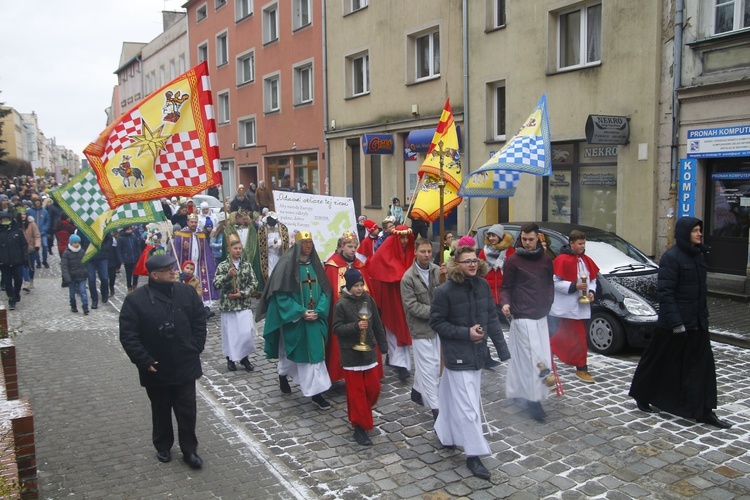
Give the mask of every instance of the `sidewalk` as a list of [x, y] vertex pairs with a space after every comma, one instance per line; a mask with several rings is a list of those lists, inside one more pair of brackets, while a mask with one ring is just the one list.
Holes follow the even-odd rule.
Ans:
[[[375, 429], [369, 433], [375, 445], [365, 449], [353, 443], [347, 419], [344, 386], [338, 383], [326, 393], [334, 409], [322, 412], [292, 384], [292, 395], [280, 394], [275, 363], [263, 359], [261, 332], [255, 332], [259, 351], [253, 356], [256, 372], [226, 372], [217, 318], [210, 325], [200, 386], [198, 434], [204, 469], [196, 472], [182, 463], [176, 445], [171, 464], [157, 463], [151, 442], [148, 399], [118, 341], [116, 309], [122, 301], [122, 285], [111, 304], [102, 305], [87, 317], [69, 312], [56, 261], [52, 270], [41, 270], [34, 289], [9, 316], [16, 333], [21, 396], [30, 398], [35, 414], [39, 484], [43, 497], [136, 498], [172, 495], [178, 498], [420, 498], [443, 499], [461, 497], [474, 499], [511, 498], [735, 498], [750, 497], [750, 369], [746, 350], [714, 342], [719, 390], [719, 415], [735, 425], [725, 432], [666, 414], [641, 414], [627, 395], [637, 356], [618, 358], [590, 355], [589, 366], [598, 383], [589, 386], [578, 381], [568, 367], [558, 366], [566, 394], [546, 401], [548, 424], [537, 424], [505, 397], [505, 365], [483, 373], [482, 399], [487, 422], [484, 432], [494, 453], [483, 461], [493, 474], [490, 482], [471, 477], [461, 451], [442, 449], [434, 433], [430, 412], [409, 402], [411, 382], [403, 384], [387, 367], [380, 400], [375, 409]], [[712, 304], [712, 329], [725, 337], [749, 338], [747, 321], [740, 331], [729, 330], [731, 320], [741, 323], [747, 304]]]
[[[279, 460], [266, 460], [270, 455], [212, 396], [199, 385], [198, 418], [199, 453], [204, 461], [204, 469], [195, 471], [182, 462], [178, 444], [173, 445], [173, 461], [165, 464], [157, 462], [151, 440], [150, 406], [145, 391], [139, 384], [136, 370], [119, 344], [116, 310], [103, 303], [88, 316], [69, 312], [67, 291], [61, 288], [56, 258], [51, 270], [37, 270], [36, 286], [31, 294], [24, 294], [17, 310], [9, 313], [17, 347], [20, 393], [30, 399], [35, 416], [37, 463], [41, 498], [59, 498], [72, 495], [87, 498], [128, 498], [172, 495], [177, 498], [215, 498], [218, 492], [222, 498], [310, 498], [314, 496], [305, 486], [297, 482]], [[116, 297], [121, 299], [124, 287], [119, 286]]]

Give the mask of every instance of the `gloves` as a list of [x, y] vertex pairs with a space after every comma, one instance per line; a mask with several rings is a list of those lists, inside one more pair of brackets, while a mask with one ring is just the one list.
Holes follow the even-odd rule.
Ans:
[[40, 247], [36, 246], [34, 251], [37, 252], [39, 251]]

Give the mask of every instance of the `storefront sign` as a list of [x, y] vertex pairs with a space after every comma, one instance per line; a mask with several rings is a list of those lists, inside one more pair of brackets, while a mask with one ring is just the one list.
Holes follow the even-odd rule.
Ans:
[[[415, 130], [409, 133], [407, 139], [407, 148], [413, 152], [427, 152], [430, 146], [436, 130], [436, 128], [432, 128], [430, 129], [425, 129]], [[461, 127], [457, 125], [456, 129], [458, 137], [459, 149], [462, 149], [462, 144]]]
[[750, 156], [750, 125], [740, 125], [725, 127], [688, 130], [687, 137], [687, 158], [710, 158]]
[[377, 154], [383, 155], [386, 154], [393, 154], [394, 150], [393, 135], [389, 134], [364, 134], [362, 138], [362, 145], [363, 153], [372, 155]]
[[585, 127], [585, 133], [588, 144], [628, 144], [629, 140], [629, 123], [627, 117], [622, 116], [589, 115]]
[[601, 157], [616, 157], [618, 152], [617, 146], [613, 146], [609, 147], [603, 147], [583, 148], [584, 158]]
[[678, 218], [688, 216], [694, 216], [695, 210], [697, 161], [693, 159], [681, 159], [680, 162], [678, 183], [679, 181], [678, 198]]

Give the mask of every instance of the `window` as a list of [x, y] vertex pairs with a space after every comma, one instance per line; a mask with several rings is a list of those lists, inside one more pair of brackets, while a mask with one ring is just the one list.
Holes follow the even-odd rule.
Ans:
[[176, 78], [177, 77], [175, 60], [173, 59], [169, 61], [170, 76], [170, 80], [172, 80]]
[[215, 0], [215, 10], [217, 10], [225, 5], [226, 5], [227, 1], [228, 0]]
[[208, 47], [207, 42], [203, 44], [199, 45], [197, 51], [198, 62], [200, 63], [208, 60]]
[[439, 26], [407, 35], [407, 68], [409, 68], [407, 75], [407, 80], [411, 83], [426, 79], [437, 78], [440, 74], [440, 41]]
[[294, 105], [309, 103], [313, 101], [313, 67], [312, 63], [308, 63], [294, 68]]
[[178, 59], [178, 66], [179, 74], [184, 74], [186, 71], [186, 59], [184, 54], [181, 54]]
[[488, 139], [492, 141], [502, 141], [506, 140], [506, 92], [505, 81], [501, 81], [488, 84], [489, 95], [488, 96], [489, 110], [487, 123], [490, 124], [490, 130], [488, 130]]
[[714, 25], [713, 34], [720, 34], [738, 30], [745, 28], [750, 27], [750, 0], [715, 0], [714, 19]]
[[147, 74], [145, 76], [145, 94], [148, 95], [151, 91], [151, 83], [150, 76], [151, 75]]
[[493, 13], [492, 19], [493, 23], [492, 27], [495, 28], [504, 27], [506, 24], [506, 0], [492, 0], [493, 4]]
[[279, 75], [274, 75], [264, 79], [264, 111], [267, 113], [280, 111], [280, 84]]
[[208, 5], [204, 4], [197, 8], [196, 13], [196, 22], [200, 22], [206, 18], [207, 16], [207, 6]]
[[159, 69], [159, 85], [160, 87], [166, 84], [167, 83], [166, 76], [166, 70], [164, 65], [161, 65]]
[[273, 4], [263, 9], [263, 42], [264, 44], [272, 42], [278, 39], [278, 4]]
[[359, 96], [370, 92], [369, 69], [369, 57], [368, 53], [364, 53], [348, 57], [346, 63], [347, 75], [349, 79], [350, 83], [347, 87], [347, 93], [348, 97]]
[[216, 38], [216, 56], [217, 60], [216, 63], [217, 67], [222, 66], [228, 63], [228, 34], [225, 32], [220, 34]]
[[249, 117], [238, 120], [239, 127], [238, 134], [240, 147], [256, 146], [256, 122], [255, 117]]
[[293, 29], [295, 30], [310, 25], [312, 16], [311, 9], [311, 0], [293, 0]]
[[230, 122], [230, 106], [229, 95], [228, 91], [217, 94], [218, 108], [218, 124], [224, 124]]
[[368, 6], [368, 0], [344, 0], [345, 10], [345, 14], [347, 14], [361, 10]]
[[601, 56], [601, 18], [602, 4], [598, 3], [581, 7], [574, 10], [562, 12], [558, 15], [558, 69], [574, 68], [599, 63]]
[[254, 81], [255, 77], [255, 68], [254, 51], [251, 51], [237, 56], [237, 84], [240, 85]]
[[252, 0], [235, 0], [235, 17], [236, 21], [243, 19], [251, 15], [253, 10], [253, 5]]

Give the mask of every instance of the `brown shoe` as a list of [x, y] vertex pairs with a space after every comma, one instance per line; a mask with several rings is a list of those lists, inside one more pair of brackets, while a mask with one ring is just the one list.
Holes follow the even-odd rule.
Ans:
[[582, 381], [588, 383], [595, 383], [595, 379], [593, 379], [590, 375], [588, 371], [576, 370], [575, 375]]

